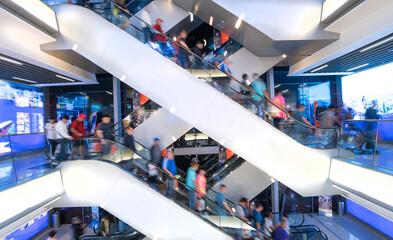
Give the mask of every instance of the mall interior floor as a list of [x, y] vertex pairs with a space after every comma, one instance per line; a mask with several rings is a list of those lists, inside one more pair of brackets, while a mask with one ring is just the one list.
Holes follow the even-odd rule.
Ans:
[[343, 216], [339, 216], [335, 215], [331, 218], [324, 217], [314, 214], [313, 217], [306, 216], [306, 224], [314, 224], [318, 226], [321, 230], [327, 234], [329, 240], [388, 240], [392, 240], [392, 239], [380, 233], [376, 230], [368, 226], [356, 218], [349, 214]]
[[[55, 230], [58, 232], [56, 238], [58, 240], [69, 240], [73, 239], [73, 232], [72, 225], [70, 224], [64, 224]], [[38, 236], [32, 239], [33, 240], [47, 240], [49, 232], [53, 229], [52, 228], [50, 229], [49, 229]], [[84, 227], [84, 235], [95, 235], [94, 231], [88, 226]]]

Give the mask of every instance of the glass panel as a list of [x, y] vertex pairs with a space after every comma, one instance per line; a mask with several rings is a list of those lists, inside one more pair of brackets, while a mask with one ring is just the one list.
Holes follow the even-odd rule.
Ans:
[[13, 158], [13, 157], [10, 140], [9, 136], [1, 136], [0, 139], [0, 186], [3, 186], [11, 183], [16, 181], [17, 179]]
[[391, 169], [393, 169], [393, 160], [392, 162], [393, 156], [393, 120], [379, 120], [378, 123], [376, 137], [376, 141], [374, 155], [374, 161], [373, 165], [380, 167]]

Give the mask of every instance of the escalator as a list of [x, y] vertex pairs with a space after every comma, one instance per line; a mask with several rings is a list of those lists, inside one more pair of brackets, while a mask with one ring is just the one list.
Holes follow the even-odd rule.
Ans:
[[[98, 226], [100, 222], [96, 222], [93, 226], [92, 228], [94, 231], [95, 235], [84, 235], [80, 237], [80, 240], [142, 240], [145, 236], [137, 231], [131, 227], [127, 225], [124, 230], [120, 231], [121, 230], [111, 230], [111, 232], [109, 235], [103, 236], [99, 232], [99, 226]], [[118, 225], [120, 223], [115, 221], [111, 221], [109, 224], [113, 227]]]
[[[59, 27], [62, 33], [54, 43], [49, 43], [42, 46], [43, 51], [60, 51], [66, 47], [70, 48], [74, 46], [74, 52], [83, 56], [125, 82], [189, 124], [195, 127], [233, 151], [253, 165], [301, 194], [306, 196], [313, 195], [335, 194], [341, 192], [333, 187], [328, 180], [330, 159], [338, 154], [338, 149], [345, 149], [347, 145], [357, 145], [357, 141], [362, 139], [361, 132], [356, 128], [350, 128], [339, 131], [332, 129], [323, 129], [305, 125], [294, 119], [286, 112], [288, 119], [277, 129], [273, 128], [268, 122], [262, 120], [258, 115], [266, 119], [269, 114], [256, 112], [255, 104], [241, 95], [240, 90], [245, 88], [253, 94], [258, 95], [252, 89], [229, 77], [212, 65], [203, 61], [203, 69], [192, 67], [183, 70], [171, 60], [176, 60], [170, 53], [170, 45], [179, 47], [177, 43], [166, 37], [167, 41], [163, 47], [155, 43], [145, 44], [132, 36], [139, 31], [139, 19], [132, 15], [132, 24], [123, 31], [87, 9], [75, 6], [62, 5], [52, 7], [56, 11]], [[341, 132], [350, 132], [356, 138], [345, 138], [356, 142], [347, 143], [340, 140]], [[262, 98], [265, 109], [278, 109], [272, 103]], [[350, 150], [347, 155], [353, 154]], [[120, 13], [128, 16], [126, 12]], [[320, 149], [333, 149], [327, 151]]]
[[[84, 155], [79, 157], [83, 160], [63, 161], [58, 167], [61, 172], [65, 189], [65, 193], [60, 200], [55, 203], [53, 207], [69, 207], [98, 205], [110, 213], [150, 238], [167, 239], [230, 239], [236, 236], [240, 229], [247, 231], [258, 239], [263, 239], [263, 234], [255, 229], [250, 225], [231, 215], [215, 203], [215, 199], [203, 198], [207, 206], [203, 211], [195, 212], [188, 207], [189, 190], [182, 181], [175, 181], [174, 188], [169, 190], [169, 181], [173, 180], [164, 172], [156, 166], [154, 175], [149, 167], [153, 164], [119, 143], [106, 140], [90, 138], [92, 139], [74, 140], [70, 141], [71, 146], [83, 146]], [[224, 212], [226, 216], [219, 215], [218, 211]], [[68, 145], [68, 140], [63, 143]], [[174, 229], [178, 230], [174, 233]]]

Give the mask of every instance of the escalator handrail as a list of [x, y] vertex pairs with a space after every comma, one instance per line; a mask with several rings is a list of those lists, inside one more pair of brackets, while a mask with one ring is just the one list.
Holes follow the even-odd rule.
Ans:
[[[154, 29], [154, 31], [156, 31], [161, 35], [165, 37], [167, 41], [168, 41], [179, 46], [179, 48], [182, 48], [188, 52], [195, 57], [199, 59], [210, 66], [211, 67], [221, 72], [227, 76], [229, 78], [230, 78], [235, 81], [243, 87], [247, 89], [249, 91], [263, 99], [265, 101], [277, 108], [295, 121], [299, 124], [309, 128], [321, 130], [333, 130], [337, 128], [323, 128], [305, 124], [298, 120], [292, 117], [289, 112], [281, 108], [269, 100], [255, 92], [254, 90], [247, 85], [245, 85], [238, 80], [230, 77], [229, 76], [214, 65], [202, 58], [196, 55], [191, 51], [187, 49], [186, 49], [164, 34], [164, 33]], [[143, 20], [141, 19], [137, 16], [131, 13], [126, 12], [123, 8], [111, 0], [107, 0], [110, 2], [115, 6], [126, 14], [131, 16], [137, 19], [148, 26], [151, 26]]]
[[[122, 169], [129, 174], [135, 177], [140, 181], [147, 185], [147, 186], [151, 186], [138, 177], [137, 177], [132, 173], [128, 170], [113, 162], [113, 161], [102, 159], [90, 159], [93, 160], [100, 161], [109, 163]], [[208, 221], [201, 217], [193, 211], [187, 208], [181, 204], [177, 204], [187, 210], [188, 212], [192, 213], [210, 224], [214, 225], [216, 229], [220, 229], [220, 227]], [[219, 206], [213, 201], [205, 197], [203, 197], [204, 199], [213, 204], [213, 205], [216, 209], [219, 208], [224, 211], [228, 213], [228, 217], [229, 216], [231, 215], [227, 212], [227, 210]], [[81, 139], [65, 140], [72, 142], [72, 141], [91, 140], [93, 141], [98, 140], [102, 140], [104, 139], [96, 138], [83, 138], [85, 139]], [[114, 144], [119, 144], [119, 145], [124, 147], [132, 152], [133, 151], [122, 144], [115, 141], [105, 139], [105, 141], [108, 141], [113, 143]], [[167, 178], [171, 177], [164, 171], [160, 168], [157, 168], [157, 172], [158, 171]], [[186, 189], [189, 189], [186, 184], [178, 180], [178, 184], [183, 186], [185, 190]], [[238, 217], [236, 216], [232, 216], [237, 219], [245, 225], [251, 226], [251, 225], [245, 222]], [[173, 201], [177, 201], [176, 199], [170, 198], [167, 195], [163, 194], [161, 195], [164, 196]], [[257, 231], [263, 235], [261, 236], [265, 236], [265, 234], [259, 230], [255, 229], [255, 231]], [[145, 159], [134, 152], [134, 154], [135, 154], [145, 160], [145, 161], [150, 162], [149, 160]], [[192, 189], [191, 189], [195, 194], [199, 194], [196, 190]], [[158, 191], [157, 189], [151, 188], [152, 189], [156, 191]], [[81, 159], [84, 160], [88, 160], [86, 159]], [[100, 157], [102, 156], [98, 156], [96, 157]]]
[[[122, 235], [131, 229], [133, 227], [128, 226], [128, 228], [120, 232], [116, 233], [114, 233], [107, 235], [108, 237], [111, 236]], [[93, 229], [93, 230], [97, 237], [98, 235], [99, 237], [99, 232], [97, 232], [97, 230], [99, 231], [99, 226], [95, 226], [100, 224], [101, 220], [96, 222], [95, 222], [92, 229]], [[115, 223], [120, 221], [110, 221], [110, 223]]]

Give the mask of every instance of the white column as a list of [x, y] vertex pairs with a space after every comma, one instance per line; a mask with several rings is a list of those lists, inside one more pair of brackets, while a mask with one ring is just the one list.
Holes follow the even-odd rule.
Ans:
[[275, 96], [274, 79], [274, 73], [273, 68], [270, 68], [266, 73], [267, 79], [266, 79], [269, 98], [271, 99]]
[[[279, 213], [279, 192], [278, 181], [275, 181], [271, 186], [271, 194], [272, 208], [272, 212], [275, 213]], [[273, 214], [273, 223], [276, 224], [280, 222], [279, 214]]]

